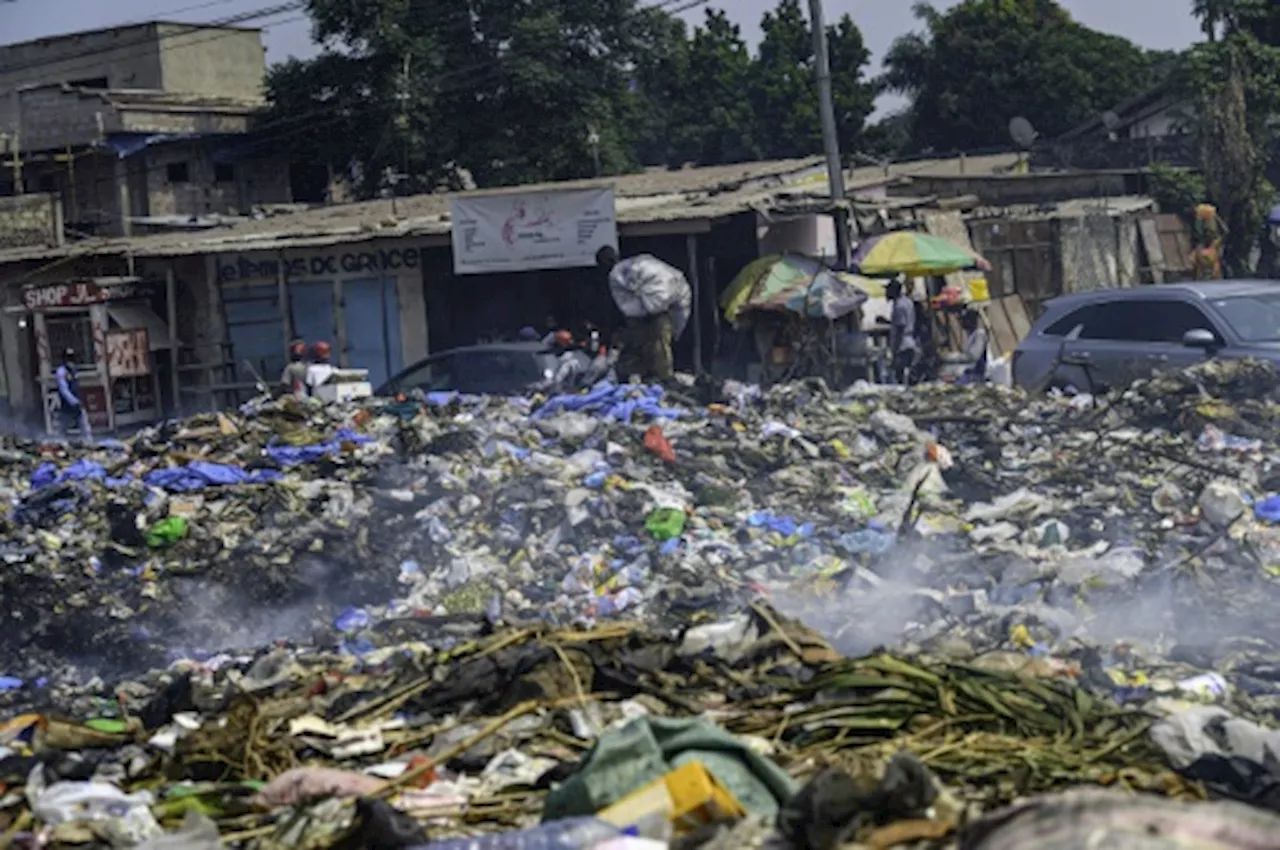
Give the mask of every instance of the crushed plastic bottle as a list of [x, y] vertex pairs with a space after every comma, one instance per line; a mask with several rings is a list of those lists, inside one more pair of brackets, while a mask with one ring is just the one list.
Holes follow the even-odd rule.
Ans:
[[439, 545], [448, 544], [453, 538], [453, 534], [439, 517], [432, 517], [428, 523], [428, 533], [431, 541]]
[[592, 817], [579, 817], [555, 821], [522, 831], [494, 834], [467, 838], [443, 840], [408, 848], [408, 850], [584, 850], [624, 834], [622, 830], [610, 824]]

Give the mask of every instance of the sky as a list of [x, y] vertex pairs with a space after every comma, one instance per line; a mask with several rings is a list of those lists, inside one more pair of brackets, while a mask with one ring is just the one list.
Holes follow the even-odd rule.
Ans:
[[[279, 5], [279, 0], [55, 0], [0, 0], [0, 40], [7, 43], [44, 37], [66, 32], [158, 19], [198, 22], [217, 21]], [[1191, 0], [1060, 0], [1078, 21], [1090, 27], [1125, 37], [1149, 49], [1182, 49], [1198, 39], [1200, 31], [1190, 13]], [[828, 22], [848, 13], [860, 27], [877, 65], [895, 37], [917, 27], [911, 11], [914, 0], [823, 0]], [[315, 53], [308, 22], [300, 12], [282, 12], [244, 24], [264, 27], [268, 62], [278, 62], [292, 56], [305, 57]], [[732, 10], [729, 16], [740, 24], [749, 43], [758, 41], [760, 17], [778, 0], [712, 0], [710, 5]], [[706, 16], [703, 7], [682, 13], [692, 23], [699, 23]], [[934, 0], [937, 8], [953, 6], [955, 0]], [[891, 100], [881, 104], [882, 111], [895, 105]], [[656, 5], [660, 0], [640, 0], [647, 5]]]

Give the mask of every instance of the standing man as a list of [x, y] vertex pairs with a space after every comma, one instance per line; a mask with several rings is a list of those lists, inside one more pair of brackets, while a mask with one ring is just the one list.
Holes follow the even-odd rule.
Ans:
[[886, 297], [891, 306], [891, 315], [889, 321], [889, 345], [892, 358], [892, 372], [896, 382], [905, 385], [910, 384], [911, 371], [916, 361], [919, 351], [919, 345], [916, 336], [916, 310], [914, 302], [904, 294], [902, 280], [894, 280], [886, 286]]
[[79, 395], [78, 377], [74, 366], [76, 355], [75, 350], [71, 348], [64, 349], [61, 363], [55, 371], [55, 376], [60, 402], [60, 419], [64, 435], [69, 435], [74, 428], [79, 427], [84, 437], [88, 438], [90, 434], [87, 415]]
[[315, 388], [324, 384], [336, 369], [330, 364], [331, 348], [328, 342], [320, 341], [312, 346], [313, 362], [307, 367], [305, 382], [310, 391], [314, 392]]
[[[627, 325], [639, 356], [641, 369], [644, 378], [662, 381], [674, 378], [674, 361], [672, 347], [675, 334], [675, 322], [670, 308], [654, 314], [627, 318]], [[621, 262], [617, 251], [611, 246], [605, 246], [599, 250], [596, 257], [599, 268], [610, 278], [619, 273], [626, 275], [635, 273], [646, 275], [670, 274], [673, 270], [666, 264], [649, 255], [640, 255]], [[619, 299], [615, 292], [615, 302]]]
[[287, 392], [299, 397], [304, 397], [308, 394], [307, 381], [308, 363], [306, 362], [307, 344], [302, 339], [295, 339], [290, 345], [290, 361], [284, 369], [281, 380]]
[[970, 364], [962, 377], [964, 383], [978, 383], [986, 381], [989, 356], [989, 334], [982, 324], [978, 312], [969, 308], [961, 315], [961, 325], [966, 334], [963, 356], [965, 361]]

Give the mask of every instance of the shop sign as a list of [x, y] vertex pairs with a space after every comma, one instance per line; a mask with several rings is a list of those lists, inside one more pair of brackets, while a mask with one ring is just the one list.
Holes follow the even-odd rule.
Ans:
[[[324, 253], [284, 260], [284, 276], [286, 280], [347, 278], [360, 275], [377, 275], [387, 273], [396, 273], [404, 269], [418, 269], [421, 258], [421, 249], [414, 247]], [[236, 282], [278, 280], [280, 272], [280, 260], [269, 257], [258, 259], [242, 256], [218, 259], [217, 276], [219, 284]]]
[[614, 192], [611, 188], [463, 197], [451, 200], [452, 240], [455, 274], [463, 275], [595, 266], [600, 249], [607, 246], [617, 249], [618, 241]]
[[150, 374], [149, 340], [147, 328], [116, 330], [107, 334], [108, 371], [113, 378], [142, 376]]
[[24, 304], [28, 310], [81, 307], [110, 301], [151, 296], [151, 285], [139, 282], [98, 283], [94, 281], [73, 281], [65, 283], [28, 286], [23, 290]]

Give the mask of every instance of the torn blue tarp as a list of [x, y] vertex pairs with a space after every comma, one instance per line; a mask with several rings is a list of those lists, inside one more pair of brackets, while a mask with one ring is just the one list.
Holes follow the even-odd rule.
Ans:
[[636, 413], [657, 419], [675, 419], [685, 415], [685, 411], [675, 408], [662, 407], [661, 403], [666, 391], [660, 386], [617, 385], [604, 381], [585, 394], [568, 394], [553, 396], [530, 417], [536, 421], [562, 412], [578, 412], [621, 421], [630, 421]]
[[143, 479], [148, 485], [174, 492], [190, 492], [213, 486], [225, 486], [269, 483], [280, 480], [283, 476], [280, 472], [268, 469], [249, 471], [233, 466], [203, 462], [193, 462], [186, 465], [156, 470], [147, 474]]
[[203, 134], [164, 134], [124, 133], [111, 135], [104, 140], [104, 146], [116, 152], [118, 159], [125, 159], [138, 153], [151, 146], [174, 142], [190, 141], [203, 138]]
[[359, 434], [349, 429], [339, 429], [332, 440], [322, 443], [304, 446], [271, 445], [265, 448], [265, 454], [281, 466], [290, 467], [315, 462], [326, 456], [340, 454], [343, 443], [365, 444], [373, 442], [373, 438]]
[[120, 486], [128, 482], [128, 478], [112, 478], [107, 476], [105, 468], [95, 461], [82, 459], [60, 471], [55, 464], [48, 462], [42, 464], [31, 474], [30, 483], [33, 490], [38, 490], [52, 485], [75, 481], [98, 480], [110, 487]]

